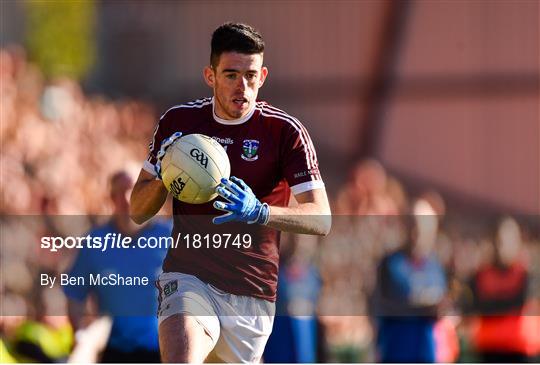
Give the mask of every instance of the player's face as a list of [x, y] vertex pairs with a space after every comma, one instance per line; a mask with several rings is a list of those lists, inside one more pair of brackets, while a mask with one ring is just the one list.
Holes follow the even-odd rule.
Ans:
[[231, 52], [221, 54], [217, 67], [209, 67], [205, 68], [204, 74], [206, 82], [214, 91], [215, 109], [216, 114], [221, 118], [229, 120], [241, 118], [249, 113], [255, 105], [259, 89], [263, 84], [268, 72], [267, 68], [262, 66], [263, 60], [263, 54], [255, 54], [251, 55]]

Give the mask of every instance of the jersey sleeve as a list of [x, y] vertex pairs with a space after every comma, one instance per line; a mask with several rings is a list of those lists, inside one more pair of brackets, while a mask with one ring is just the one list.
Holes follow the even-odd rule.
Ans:
[[174, 110], [170, 109], [163, 114], [158, 122], [154, 131], [152, 139], [149, 145], [149, 152], [148, 156], [143, 165], [143, 169], [152, 175], [157, 176], [155, 169], [155, 165], [157, 161], [157, 155], [161, 147], [161, 144], [164, 139], [172, 135], [174, 132], [172, 129], [172, 119], [173, 111]]
[[302, 124], [295, 120], [295, 123], [287, 124], [283, 132], [284, 143], [282, 148], [281, 157], [282, 161], [283, 175], [287, 181], [294, 195], [315, 189], [324, 188], [324, 184], [319, 170], [319, 166], [314, 146], [308, 132]]

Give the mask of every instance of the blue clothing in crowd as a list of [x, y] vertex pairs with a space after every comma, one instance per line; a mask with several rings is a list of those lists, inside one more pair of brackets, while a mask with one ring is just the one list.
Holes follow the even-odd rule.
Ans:
[[315, 266], [308, 264], [285, 264], [280, 270], [279, 275], [276, 308], [276, 316], [274, 320], [273, 329], [266, 346], [263, 357], [266, 363], [312, 363], [317, 362], [317, 321], [315, 313], [321, 286], [320, 276]]
[[444, 270], [436, 258], [431, 256], [419, 261], [415, 261], [402, 250], [386, 257], [382, 262], [379, 269], [378, 288], [378, 331], [377, 344], [381, 362], [436, 362], [436, 346], [434, 332], [436, 321], [436, 308], [446, 293], [447, 285]]
[[[67, 285], [63, 287], [64, 291], [68, 298], [79, 302], [85, 300], [90, 293], [95, 294], [100, 312], [112, 316], [113, 322], [108, 347], [124, 351], [145, 350], [155, 351], [159, 349], [157, 327], [157, 290], [155, 286], [155, 281], [161, 271], [161, 267], [166, 251], [166, 247], [156, 248], [141, 248], [133, 245], [129, 248], [108, 248], [104, 251], [98, 249], [85, 247], [81, 249], [68, 275], [86, 278], [85, 285]], [[117, 274], [127, 277], [148, 277], [148, 285], [121, 286], [117, 285], [95, 285], [91, 286], [89, 280], [90, 274], [99, 274], [103, 276], [111, 274]], [[132, 237], [132, 242], [136, 242], [141, 237], [169, 237], [171, 232], [172, 224], [157, 220], [148, 224]], [[104, 237], [109, 233], [118, 233], [115, 223], [111, 222], [94, 229], [88, 233], [92, 237]]]

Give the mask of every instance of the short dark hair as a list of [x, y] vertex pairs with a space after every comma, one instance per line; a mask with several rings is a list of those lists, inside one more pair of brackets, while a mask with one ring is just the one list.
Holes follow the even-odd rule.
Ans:
[[227, 52], [235, 52], [249, 55], [254, 54], [263, 53], [265, 45], [261, 34], [251, 26], [245, 24], [228, 22], [222, 25], [215, 30], [212, 36], [211, 45], [211, 51], [210, 62], [213, 68], [217, 67], [221, 54]]

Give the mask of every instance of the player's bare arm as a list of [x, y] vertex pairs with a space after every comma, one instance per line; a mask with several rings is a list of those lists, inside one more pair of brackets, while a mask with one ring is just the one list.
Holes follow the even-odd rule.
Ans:
[[130, 215], [133, 221], [138, 224], [142, 224], [155, 215], [161, 208], [166, 200], [168, 192], [163, 184], [162, 180], [157, 180], [155, 176], [141, 168], [139, 176], [131, 194], [130, 203]]
[[299, 205], [295, 207], [288, 207], [270, 206], [257, 198], [252, 190], [242, 179], [233, 176], [229, 179], [222, 179], [220, 184], [216, 189], [217, 194], [225, 201], [218, 200], [214, 202], [213, 207], [226, 213], [213, 219], [214, 224], [221, 224], [231, 222], [244, 222], [250, 224], [268, 225], [273, 228], [283, 231], [306, 234], [325, 235], [329, 233], [331, 224], [331, 215], [327, 196], [324, 188], [314, 189], [294, 195]]
[[270, 206], [269, 222], [266, 224], [270, 227], [282, 231], [303, 234], [326, 235], [330, 232], [331, 224], [331, 213], [325, 189], [316, 189], [297, 194], [295, 197], [299, 206], [291, 207], [286, 207]]

